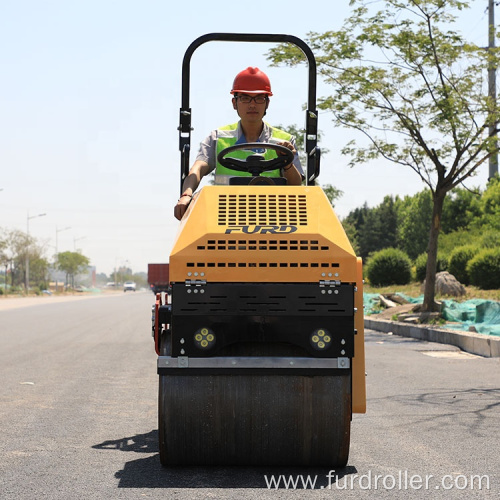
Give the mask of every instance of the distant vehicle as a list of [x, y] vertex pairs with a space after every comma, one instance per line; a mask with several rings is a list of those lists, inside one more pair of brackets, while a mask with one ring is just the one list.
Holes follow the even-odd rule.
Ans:
[[148, 282], [150, 289], [154, 294], [162, 292], [167, 292], [170, 286], [169, 279], [169, 263], [148, 263]]
[[128, 281], [124, 283], [124, 286], [123, 290], [124, 292], [131, 291], [136, 291], [136, 283], [132, 281]]
[[108, 288], [112, 288], [117, 286], [115, 282], [107, 282], [106, 287]]

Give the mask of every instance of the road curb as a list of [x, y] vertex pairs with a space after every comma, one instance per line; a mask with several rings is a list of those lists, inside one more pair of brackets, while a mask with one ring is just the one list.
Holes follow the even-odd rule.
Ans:
[[387, 333], [390, 332], [399, 336], [415, 338], [426, 341], [452, 345], [458, 347], [464, 351], [486, 357], [500, 357], [500, 337], [493, 336], [476, 333], [453, 330], [424, 325], [410, 325], [405, 323], [379, 319], [375, 319], [365, 316], [364, 321], [365, 328]]

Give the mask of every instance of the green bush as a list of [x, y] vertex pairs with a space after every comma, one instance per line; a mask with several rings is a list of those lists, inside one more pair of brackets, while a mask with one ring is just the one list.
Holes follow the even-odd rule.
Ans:
[[[427, 252], [419, 255], [415, 261], [415, 276], [417, 281], [422, 282], [424, 281], [426, 276], [427, 258]], [[448, 270], [448, 259], [442, 255], [438, 254], [437, 263], [437, 268], [436, 272], [440, 272]]]
[[483, 232], [481, 236], [480, 246], [486, 248], [496, 248], [500, 247], [500, 233], [495, 230], [490, 229]]
[[483, 289], [500, 289], [500, 249], [484, 249], [471, 260], [470, 260], [467, 266], [467, 271], [469, 275], [471, 284]]
[[467, 270], [467, 264], [479, 251], [478, 247], [471, 245], [465, 245], [456, 248], [450, 254], [448, 270], [459, 282], [465, 285], [470, 285], [470, 280]]
[[371, 285], [375, 286], [398, 285], [408, 284], [411, 280], [411, 262], [407, 254], [401, 250], [393, 248], [387, 248], [374, 253], [370, 258], [367, 264], [367, 277]]

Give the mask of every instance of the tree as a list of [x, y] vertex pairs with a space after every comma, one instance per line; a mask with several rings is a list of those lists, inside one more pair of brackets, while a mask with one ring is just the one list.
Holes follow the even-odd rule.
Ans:
[[398, 230], [401, 249], [405, 251], [411, 259], [415, 259], [421, 254], [426, 252], [427, 248], [427, 240], [429, 229], [429, 225], [432, 219], [432, 197], [430, 192], [427, 188], [411, 197], [406, 197], [403, 201], [400, 216], [401, 220]]
[[26, 259], [29, 258], [30, 264], [30, 282], [34, 282], [39, 286], [43, 286], [47, 283], [49, 265], [47, 259], [43, 256], [44, 250], [42, 246], [38, 243], [36, 239], [19, 230], [4, 230], [0, 235], [0, 266], [5, 267], [5, 284], [7, 284], [7, 277], [10, 266], [10, 284], [13, 286], [24, 284], [26, 280]]
[[350, 212], [347, 217], [343, 219], [342, 224], [346, 227], [352, 227], [348, 236], [355, 235], [357, 247], [357, 253], [365, 260], [372, 253], [385, 248], [394, 247], [398, 247], [398, 226], [399, 222], [398, 207], [402, 202], [397, 196], [395, 200], [392, 196], [385, 196], [383, 202], [374, 208], [369, 208], [366, 201], [362, 208], [357, 208]]
[[325, 194], [333, 207], [335, 207], [335, 202], [340, 198], [343, 196], [343, 191], [337, 188], [330, 184], [325, 184], [327, 185], [322, 186], [322, 188]]
[[67, 252], [57, 253], [57, 268], [65, 272], [66, 274], [66, 284], [69, 284], [68, 278], [71, 278], [71, 282], [74, 286], [74, 276], [85, 269], [89, 265], [90, 261], [87, 257], [77, 252], [65, 251]]
[[356, 231], [359, 232], [363, 225], [368, 213], [371, 209], [368, 206], [367, 202], [365, 202], [362, 207], [356, 208], [349, 213], [346, 218], [344, 218], [343, 222], [347, 222], [351, 224], [355, 227]]
[[49, 277], [49, 263], [47, 259], [43, 257], [30, 253], [30, 264], [29, 268], [30, 276], [30, 280], [36, 283], [38, 287], [45, 289], [48, 287]]
[[[344, 230], [352, 246], [355, 253], [359, 254], [358, 234], [355, 225], [350, 221], [344, 219], [341, 223]], [[334, 208], [337, 200], [343, 196], [343, 191], [337, 188], [330, 184], [327, 184], [321, 187], [330, 202], [331, 206]]]
[[397, 231], [398, 225], [398, 218], [396, 206], [400, 199], [395, 199], [391, 196], [385, 196], [383, 202], [375, 208], [371, 209], [367, 212], [363, 223], [359, 231], [359, 238], [360, 254], [364, 260], [372, 253], [390, 247], [397, 247], [398, 239], [398, 235]]
[[[17, 229], [7, 233], [7, 248], [10, 256], [12, 275], [12, 285], [20, 285], [26, 282], [26, 261], [28, 257], [31, 262], [42, 258], [42, 250], [36, 243], [36, 239]], [[32, 276], [32, 272], [30, 272], [30, 279]]]
[[474, 222], [477, 225], [484, 228], [489, 228], [494, 231], [499, 232], [500, 230], [500, 177], [497, 175], [490, 180], [484, 193], [479, 202], [480, 209], [479, 214]]
[[443, 205], [442, 228], [443, 233], [450, 233], [458, 230], [465, 229], [469, 226], [471, 220], [479, 216], [481, 212], [480, 202], [481, 192], [479, 188], [472, 190], [461, 188], [456, 188], [449, 193]]
[[364, 221], [368, 215], [367, 215], [370, 210], [366, 202], [365, 201], [363, 207], [354, 209], [342, 220], [342, 224], [351, 243], [357, 255], [361, 255], [361, 249], [359, 243], [359, 234], [362, 229]]
[[[321, 98], [317, 107], [333, 112], [335, 123], [359, 131], [362, 141], [348, 143], [342, 152], [350, 156], [350, 166], [380, 158], [412, 169], [431, 190], [433, 208], [427, 247], [428, 254], [423, 309], [428, 312], [434, 309], [436, 263], [443, 205], [447, 193], [473, 175], [499, 149], [497, 144], [499, 109], [488, 95], [485, 82], [488, 67], [498, 65], [498, 49], [488, 50], [465, 41], [461, 35], [451, 29], [458, 11], [468, 8], [468, 3], [460, 0], [385, 0], [379, 3], [366, 0], [351, 0], [353, 11], [341, 30], [309, 34], [308, 41], [316, 55], [319, 74], [328, 83], [334, 86], [332, 95]], [[298, 65], [305, 61], [303, 54], [293, 46], [283, 43], [267, 54], [274, 64]], [[381, 4], [384, 8], [375, 12], [373, 7]]]

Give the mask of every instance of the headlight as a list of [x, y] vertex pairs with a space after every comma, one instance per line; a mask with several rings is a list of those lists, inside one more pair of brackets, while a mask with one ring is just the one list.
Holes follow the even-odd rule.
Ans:
[[194, 342], [197, 347], [204, 350], [209, 349], [213, 347], [215, 343], [215, 334], [211, 329], [206, 327], [202, 327], [195, 332], [194, 337]]
[[310, 342], [313, 348], [317, 350], [323, 350], [327, 349], [330, 345], [332, 341], [332, 337], [330, 333], [326, 329], [322, 328], [318, 328], [311, 334], [310, 338]]

